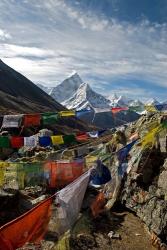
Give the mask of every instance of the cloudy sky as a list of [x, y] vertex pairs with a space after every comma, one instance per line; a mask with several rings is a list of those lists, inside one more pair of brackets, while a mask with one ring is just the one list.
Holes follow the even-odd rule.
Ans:
[[55, 86], [63, 80], [74, 71], [77, 71], [83, 80], [88, 83], [98, 92], [108, 95], [115, 93], [127, 95], [134, 98], [141, 98], [145, 99], [155, 97], [162, 101], [167, 99], [167, 0], [54, 0], [0, 0], [0, 57], [5, 63], [22, 73], [35, 83], [41, 83], [48, 86]]

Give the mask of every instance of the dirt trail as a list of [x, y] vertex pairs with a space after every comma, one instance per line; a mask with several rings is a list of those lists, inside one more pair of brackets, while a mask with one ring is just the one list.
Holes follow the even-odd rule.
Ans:
[[[154, 250], [156, 249], [152, 246], [150, 236], [143, 223], [136, 216], [129, 212], [119, 213], [114, 212], [107, 215], [103, 215], [96, 219], [90, 221], [89, 215], [86, 215], [86, 219], [82, 218], [80, 222], [77, 223], [73, 233], [73, 237], [71, 238], [70, 245], [71, 245], [70, 250], [86, 250], [90, 249], [95, 250]], [[120, 235], [120, 239], [111, 239], [107, 236], [110, 231]], [[85, 226], [89, 220], [89, 224], [90, 222], [89, 228], [86, 229]]]

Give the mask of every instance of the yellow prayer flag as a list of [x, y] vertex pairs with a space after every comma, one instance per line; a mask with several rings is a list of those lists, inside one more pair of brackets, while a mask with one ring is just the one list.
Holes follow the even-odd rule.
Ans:
[[156, 135], [161, 129], [161, 125], [159, 125], [159, 126], [153, 129], [145, 135], [141, 142], [142, 144], [143, 149], [145, 146], [149, 144], [153, 145], [156, 139]]
[[89, 155], [85, 157], [85, 161], [86, 167], [89, 167], [87, 168], [92, 167], [92, 164], [97, 161], [98, 157], [99, 156], [92, 156], [94, 155], [90, 156]]
[[59, 114], [62, 118], [63, 117], [75, 116], [75, 111], [69, 111], [71, 110], [67, 111], [63, 111], [59, 112]]
[[149, 112], [158, 112], [158, 111], [155, 107], [154, 105], [144, 105], [145, 110]]
[[51, 136], [52, 143], [53, 145], [64, 144], [63, 136], [61, 135], [54, 135], [56, 136]]
[[8, 168], [8, 163], [6, 162], [0, 162], [0, 186], [1, 188], [4, 184], [5, 178], [5, 173], [7, 166]]

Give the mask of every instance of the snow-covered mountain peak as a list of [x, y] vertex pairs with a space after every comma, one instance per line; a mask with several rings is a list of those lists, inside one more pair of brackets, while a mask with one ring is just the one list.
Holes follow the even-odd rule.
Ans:
[[129, 106], [133, 107], [132, 106], [136, 107], [139, 106], [143, 106], [143, 103], [138, 99], [134, 100], [132, 100], [129, 104]]
[[71, 109], [75, 109], [79, 110], [87, 108], [98, 109], [110, 109], [109, 103], [111, 102], [103, 96], [99, 94], [92, 90], [92, 88], [86, 83], [82, 83], [84, 84], [81, 84], [76, 93], [69, 99], [62, 103], [64, 105], [68, 108]]
[[154, 98], [152, 98], [148, 100], [144, 103], [147, 105], [159, 105], [160, 104], [159, 101], [158, 101]]
[[75, 94], [75, 93], [79, 87], [83, 82], [79, 75], [76, 72], [74, 73], [63, 81], [63, 82], [58, 85], [51, 90], [50, 95], [56, 100], [61, 103], [68, 99]]

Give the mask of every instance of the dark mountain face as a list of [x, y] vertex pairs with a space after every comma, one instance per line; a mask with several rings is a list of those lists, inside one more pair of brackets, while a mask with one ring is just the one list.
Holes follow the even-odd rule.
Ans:
[[57, 110], [61, 110], [62, 106], [54, 100], [29, 80], [25, 77], [19, 73], [8, 66], [0, 60], [0, 91], [5, 94], [9, 95], [15, 98], [20, 99], [20, 97], [23, 102], [31, 102], [33, 107], [33, 104], [38, 106], [42, 106], [51, 110], [56, 108]]
[[134, 112], [120, 112], [117, 114], [116, 114], [113, 116], [111, 112], [97, 113], [96, 115], [94, 112], [90, 112], [92, 113], [86, 114], [83, 117], [82, 115], [82, 120], [86, 122], [91, 123], [95, 126], [106, 129], [108, 128], [112, 128], [116, 126], [119, 126], [126, 123], [136, 121], [138, 118], [139, 120], [140, 115]]

